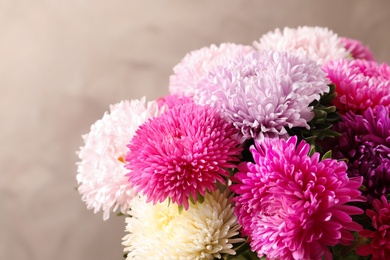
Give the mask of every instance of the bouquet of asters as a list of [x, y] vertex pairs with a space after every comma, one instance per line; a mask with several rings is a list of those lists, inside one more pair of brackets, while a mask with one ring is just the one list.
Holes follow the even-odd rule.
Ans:
[[339, 36], [327, 28], [305, 26], [272, 31], [262, 36], [250, 46], [228, 43], [201, 48], [186, 55], [173, 69], [169, 84], [170, 94], [157, 100], [125, 100], [110, 107], [110, 111], [92, 125], [89, 133], [83, 136], [84, 144], [77, 153], [80, 159], [77, 173], [78, 191], [89, 209], [102, 212], [105, 221], [113, 211], [124, 216], [124, 227], [126, 234], [123, 238], [124, 256], [128, 259], [390, 259], [390, 66], [376, 62], [371, 51], [360, 41]]

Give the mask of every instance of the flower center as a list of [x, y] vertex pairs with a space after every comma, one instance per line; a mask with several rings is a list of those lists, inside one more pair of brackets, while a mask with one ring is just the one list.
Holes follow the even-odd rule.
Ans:
[[126, 155], [122, 155], [117, 158], [120, 162], [125, 163], [126, 163], [125, 156]]
[[172, 233], [174, 226], [171, 222], [176, 216], [177, 214], [177, 208], [170, 206], [172, 207], [168, 207], [168, 205], [166, 209], [159, 212], [157, 218], [157, 228], [162, 231], [167, 232], [167, 234], [172, 234]]

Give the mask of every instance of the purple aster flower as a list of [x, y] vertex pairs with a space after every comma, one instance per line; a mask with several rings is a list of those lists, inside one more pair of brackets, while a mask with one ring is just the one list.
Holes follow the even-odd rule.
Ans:
[[388, 110], [382, 106], [377, 106], [376, 115], [370, 107], [363, 115], [357, 115], [352, 112], [348, 112], [345, 116], [342, 117], [342, 122], [338, 123], [333, 129], [342, 135], [334, 140], [327, 141], [328, 148], [333, 149], [333, 156], [338, 159], [348, 159], [348, 172], [349, 176], [364, 176], [363, 184], [365, 187], [363, 194], [367, 196], [369, 203], [375, 198], [380, 198], [381, 196], [390, 194], [390, 119]]
[[251, 248], [258, 253], [259, 258], [265, 255], [271, 259], [332, 259], [328, 247], [339, 244], [350, 244], [353, 240], [353, 235], [348, 231], [357, 231], [361, 229], [360, 225], [352, 220], [351, 215], [362, 214], [363, 210], [345, 203], [364, 200], [359, 190], [361, 183], [362, 177], [350, 178], [346, 174], [347, 167], [344, 162], [331, 159], [320, 160], [318, 152], [309, 157], [310, 145], [302, 140], [297, 146], [297, 139], [295, 135], [287, 140], [274, 138], [266, 138], [262, 143], [256, 142], [251, 151], [255, 162], [244, 162], [238, 165], [239, 172], [233, 176], [231, 189], [237, 194], [235, 211], [244, 234], [249, 236]]
[[323, 68], [330, 78], [331, 82], [335, 84], [337, 96], [332, 101], [341, 114], [344, 114], [348, 111], [353, 111], [361, 115], [368, 107], [374, 108], [380, 104], [390, 108], [390, 66], [384, 63], [383, 64], [379, 64], [373, 61], [359, 60], [352, 60], [350, 61], [341, 59], [337, 61], [332, 61], [326, 64]]
[[174, 202], [188, 210], [190, 198], [196, 202], [199, 196], [204, 196], [207, 192], [215, 191], [217, 182], [226, 184], [224, 177], [229, 177], [228, 168], [234, 168], [241, 150], [237, 138], [237, 130], [221, 116], [215, 109], [190, 103], [179, 106], [175, 106], [161, 115], [150, 120], [140, 126], [128, 145], [129, 151], [126, 158], [128, 163], [127, 167], [130, 171], [127, 175], [133, 187], [147, 196], [148, 202], [153, 201], [153, 203], [162, 202], [169, 197]]
[[233, 123], [236, 128], [240, 130], [242, 139], [254, 138], [260, 140], [265, 137], [288, 136], [285, 127], [304, 127], [309, 128], [307, 122], [313, 118], [312, 108], [308, 105], [313, 101], [320, 99], [320, 95], [329, 90], [327, 76], [316, 63], [302, 54], [293, 54], [285, 52], [269, 51], [258, 52], [254, 51], [211, 70], [207, 78], [198, 84], [195, 91], [194, 102], [203, 105], [209, 105], [218, 109], [226, 119]]

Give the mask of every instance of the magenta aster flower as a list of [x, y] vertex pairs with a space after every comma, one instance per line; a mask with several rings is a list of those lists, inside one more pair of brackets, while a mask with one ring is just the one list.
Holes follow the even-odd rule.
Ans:
[[171, 95], [169, 94], [157, 100], [157, 102], [159, 107], [162, 108], [163, 106], [167, 106], [168, 109], [172, 108], [176, 106], [185, 104], [191, 102], [193, 102], [191, 98], [185, 96]]
[[360, 236], [371, 239], [370, 244], [366, 244], [361, 246], [357, 249], [357, 254], [364, 256], [372, 255], [372, 260], [377, 260], [390, 259], [390, 205], [385, 196], [382, 196], [380, 201], [378, 198], [373, 201], [373, 210], [366, 210], [366, 215], [371, 219], [373, 230], [369, 230], [365, 229], [359, 232]]
[[129, 163], [127, 167], [131, 170], [127, 175], [131, 184], [144, 194], [153, 203], [161, 202], [169, 197], [171, 201], [188, 209], [190, 199], [197, 201], [199, 195], [204, 196], [206, 192], [215, 190], [217, 182], [225, 183], [224, 177], [230, 176], [227, 169], [234, 167], [241, 150], [238, 146], [237, 136], [237, 130], [217, 113], [214, 109], [197, 105], [192, 102], [181, 106], [176, 106], [157, 117], [140, 126], [129, 145], [129, 151], [126, 159]]
[[378, 106], [376, 114], [370, 109], [366, 110], [363, 115], [357, 115], [350, 111], [343, 117], [341, 122], [334, 126], [334, 130], [342, 135], [335, 140], [327, 140], [324, 145], [328, 148], [332, 149], [334, 158], [339, 159], [348, 159], [348, 175], [352, 177], [355, 176], [364, 176], [363, 184], [365, 188], [363, 195], [367, 196], [369, 203], [375, 198], [380, 198], [381, 196], [390, 194], [390, 116], [388, 110], [382, 106]]
[[348, 244], [353, 241], [353, 235], [348, 231], [357, 231], [361, 229], [360, 225], [352, 220], [350, 215], [360, 214], [364, 211], [354, 206], [345, 205], [349, 202], [364, 200], [360, 193], [361, 178], [348, 178], [346, 171], [347, 167], [344, 162], [331, 159], [319, 160], [319, 153], [309, 156], [310, 145], [303, 141], [297, 145], [297, 139], [294, 135], [287, 140], [274, 138], [267, 138], [261, 143], [257, 142], [250, 148], [255, 162], [244, 162], [238, 165], [239, 172], [234, 175], [231, 189], [237, 194], [235, 211], [244, 233], [249, 236], [251, 248], [258, 253], [259, 257], [265, 255], [271, 259], [324, 259], [332, 259], [328, 247], [338, 244]]
[[103, 118], [97, 121], [92, 125], [89, 133], [83, 136], [85, 146], [81, 147], [78, 153], [80, 160], [77, 171], [78, 191], [82, 196], [82, 200], [86, 202], [88, 209], [94, 209], [95, 213], [101, 210], [104, 212], [103, 216], [104, 220], [108, 219], [110, 212], [119, 209], [124, 214], [127, 212], [129, 204], [135, 195], [135, 191], [127, 181], [125, 163], [125, 158], [127, 151], [126, 145], [135, 133], [137, 127], [150, 118], [159, 115], [163, 110], [159, 109], [156, 102], [145, 102], [145, 98], [139, 100], [123, 101], [117, 104], [110, 106], [110, 113], [104, 114]]
[[312, 107], [308, 105], [313, 101], [320, 99], [320, 95], [329, 90], [327, 76], [316, 63], [302, 54], [292, 54], [285, 52], [268, 51], [258, 52], [254, 51], [244, 56], [234, 59], [228, 64], [211, 70], [208, 77], [198, 84], [193, 98], [194, 102], [203, 105], [209, 105], [218, 109], [226, 119], [233, 123], [236, 128], [240, 130], [242, 139], [256, 138], [260, 140], [265, 136], [271, 137], [288, 135], [285, 127], [304, 127], [309, 128], [307, 122], [313, 118]]
[[379, 105], [383, 105], [386, 107], [390, 107], [390, 68], [386, 63], [380, 64], [372, 61], [360, 60], [354, 60], [350, 61], [346, 60], [331, 61], [323, 67], [324, 71], [327, 72], [331, 82], [335, 84], [337, 96], [333, 99], [332, 103], [336, 106], [340, 113], [344, 114], [347, 111], [352, 111], [356, 113], [361, 114], [370, 107], [374, 109]]
[[357, 40], [344, 37], [343, 38], [342, 36], [341, 41], [344, 45], [345, 48], [350, 52], [352, 57], [355, 59], [362, 59], [370, 61], [375, 61], [374, 55], [373, 54], [369, 47], [364, 45], [363, 44], [362, 42]]
[[338, 36], [331, 29], [320, 27], [314, 27], [302, 26], [304, 27], [292, 28], [285, 27], [282, 32], [279, 28], [263, 35], [258, 42], [253, 43], [254, 47], [259, 50], [271, 50], [291, 52], [303, 52], [311, 59], [322, 65], [332, 60], [336, 60], [349, 57], [350, 54], [344, 46], [344, 44]]
[[212, 69], [230, 62], [230, 61], [238, 56], [244, 55], [254, 50], [251, 46], [239, 45], [231, 43], [224, 43], [219, 46], [213, 45], [196, 50], [191, 52], [184, 57], [180, 63], [173, 68], [174, 74], [170, 76], [170, 82], [169, 89], [171, 94], [183, 95], [191, 97], [194, 93], [194, 89], [198, 82], [207, 77], [209, 71]]

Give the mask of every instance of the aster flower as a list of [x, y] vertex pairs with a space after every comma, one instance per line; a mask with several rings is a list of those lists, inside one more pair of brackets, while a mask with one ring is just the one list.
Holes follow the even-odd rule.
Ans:
[[347, 111], [352, 111], [361, 114], [370, 107], [374, 109], [379, 105], [383, 105], [386, 107], [390, 107], [390, 68], [386, 63], [380, 64], [372, 61], [360, 60], [354, 60], [350, 61], [341, 59], [343, 60], [334, 61], [330, 62], [323, 67], [324, 71], [327, 72], [331, 82], [335, 84], [337, 96], [332, 102], [343, 115]]
[[340, 39], [346, 49], [350, 52], [351, 56], [355, 59], [362, 59], [370, 61], [375, 61], [374, 55], [373, 54], [369, 47], [364, 45], [363, 44], [362, 42], [354, 39], [344, 37], [340, 38]]
[[125, 156], [127, 152], [127, 144], [135, 132], [139, 125], [151, 117], [157, 116], [162, 110], [159, 110], [156, 102], [151, 102], [145, 103], [145, 97], [140, 100], [123, 101], [114, 105], [110, 106], [110, 113], [105, 113], [102, 119], [98, 120], [92, 125], [89, 133], [83, 136], [85, 145], [79, 149], [78, 155], [81, 161], [77, 163], [78, 167], [77, 172], [78, 191], [82, 195], [82, 199], [87, 205], [88, 209], [94, 209], [95, 213], [101, 210], [104, 212], [103, 217], [106, 221], [109, 217], [110, 211], [115, 211], [119, 208], [122, 213], [126, 213], [130, 201], [134, 197], [135, 193], [127, 179], [124, 175], [128, 172], [125, 167]]
[[165, 106], [169, 109], [175, 107], [173, 106], [177, 106], [185, 104], [191, 102], [193, 102], [191, 98], [185, 96], [171, 95], [169, 94], [157, 100], [159, 108]]
[[236, 57], [247, 54], [254, 49], [250, 46], [241, 45], [230, 43], [223, 43], [219, 46], [213, 45], [206, 47], [191, 52], [184, 57], [180, 63], [173, 68], [174, 74], [170, 76], [170, 82], [169, 89], [171, 94], [174, 94], [191, 97], [194, 93], [194, 89], [198, 82], [207, 76], [209, 71], [212, 69], [225, 64]]
[[244, 233], [249, 236], [251, 248], [258, 253], [259, 257], [265, 255], [271, 259], [324, 259], [332, 259], [328, 247], [338, 244], [350, 244], [354, 236], [348, 231], [357, 231], [361, 229], [360, 225], [352, 220], [350, 215], [361, 214], [362, 210], [354, 206], [345, 205], [347, 202], [362, 201], [359, 189], [361, 182], [361, 178], [348, 178], [346, 171], [347, 167], [344, 162], [331, 159], [320, 160], [318, 152], [309, 156], [310, 145], [303, 141], [298, 144], [295, 136], [287, 139], [266, 138], [262, 143], [256, 142], [251, 150], [255, 163], [245, 162], [238, 165], [239, 172], [234, 175], [232, 189], [238, 195], [235, 199], [236, 204], [235, 211]]
[[381, 196], [390, 194], [390, 116], [388, 110], [382, 106], [378, 106], [376, 114], [370, 108], [365, 111], [363, 115], [357, 115], [352, 112], [348, 112], [345, 116], [342, 117], [342, 122], [335, 125], [333, 129], [342, 135], [335, 140], [326, 140], [322, 146], [332, 149], [334, 158], [339, 159], [348, 159], [348, 175], [352, 177], [355, 176], [364, 176], [363, 184], [365, 188], [363, 195], [367, 196], [369, 203], [375, 198], [380, 198]]
[[309, 106], [312, 101], [320, 99], [320, 95], [329, 90], [327, 76], [316, 63], [302, 54], [293, 54], [285, 52], [268, 51], [258, 52], [254, 51], [251, 53], [233, 60], [229, 63], [214, 69], [210, 72], [208, 77], [198, 84], [193, 98], [194, 102], [203, 105], [209, 105], [218, 109], [227, 120], [233, 123], [236, 128], [240, 130], [242, 139], [249, 139], [253, 138], [261, 140], [266, 136], [271, 137], [287, 135], [286, 127], [304, 127], [309, 128], [307, 122], [314, 118], [313, 108]]
[[385, 196], [382, 196], [380, 201], [378, 198], [373, 201], [373, 210], [366, 210], [366, 215], [371, 219], [373, 230], [364, 229], [358, 233], [363, 237], [371, 240], [369, 244], [361, 245], [357, 250], [357, 254], [364, 256], [372, 255], [372, 260], [377, 260], [390, 259], [390, 205]]
[[344, 46], [344, 44], [338, 35], [328, 28], [302, 26], [304, 27], [292, 28], [285, 27], [283, 30], [278, 29], [264, 34], [259, 40], [253, 43], [254, 47], [259, 50], [272, 50], [292, 52], [303, 52], [311, 59], [322, 65], [332, 60], [337, 60], [343, 58], [347, 58], [350, 54], [348, 50]]
[[190, 200], [197, 201], [199, 196], [204, 196], [207, 191], [215, 191], [217, 183], [225, 184], [224, 177], [230, 176], [227, 168], [235, 167], [235, 162], [241, 150], [238, 146], [236, 129], [219, 115], [214, 109], [197, 105], [193, 103], [188, 103], [168, 110], [160, 116], [148, 121], [139, 128], [128, 146], [129, 150], [126, 159], [129, 163], [127, 166], [130, 171], [127, 175], [131, 184], [148, 197], [148, 202], [153, 200], [153, 203], [162, 202], [169, 197], [174, 202], [188, 210]]
[[221, 258], [223, 254], [233, 255], [237, 254], [233, 248], [233, 244], [243, 242], [244, 238], [237, 238], [239, 227], [235, 216], [231, 199], [227, 191], [221, 193], [218, 189], [215, 192], [206, 194], [203, 203], [192, 204], [187, 211], [179, 213], [176, 207], [167, 201], [155, 204], [146, 203], [146, 198], [139, 198], [132, 201], [131, 208], [126, 219], [127, 226], [125, 230], [129, 233], [123, 239], [124, 250], [127, 254], [127, 259], [210, 259]]

